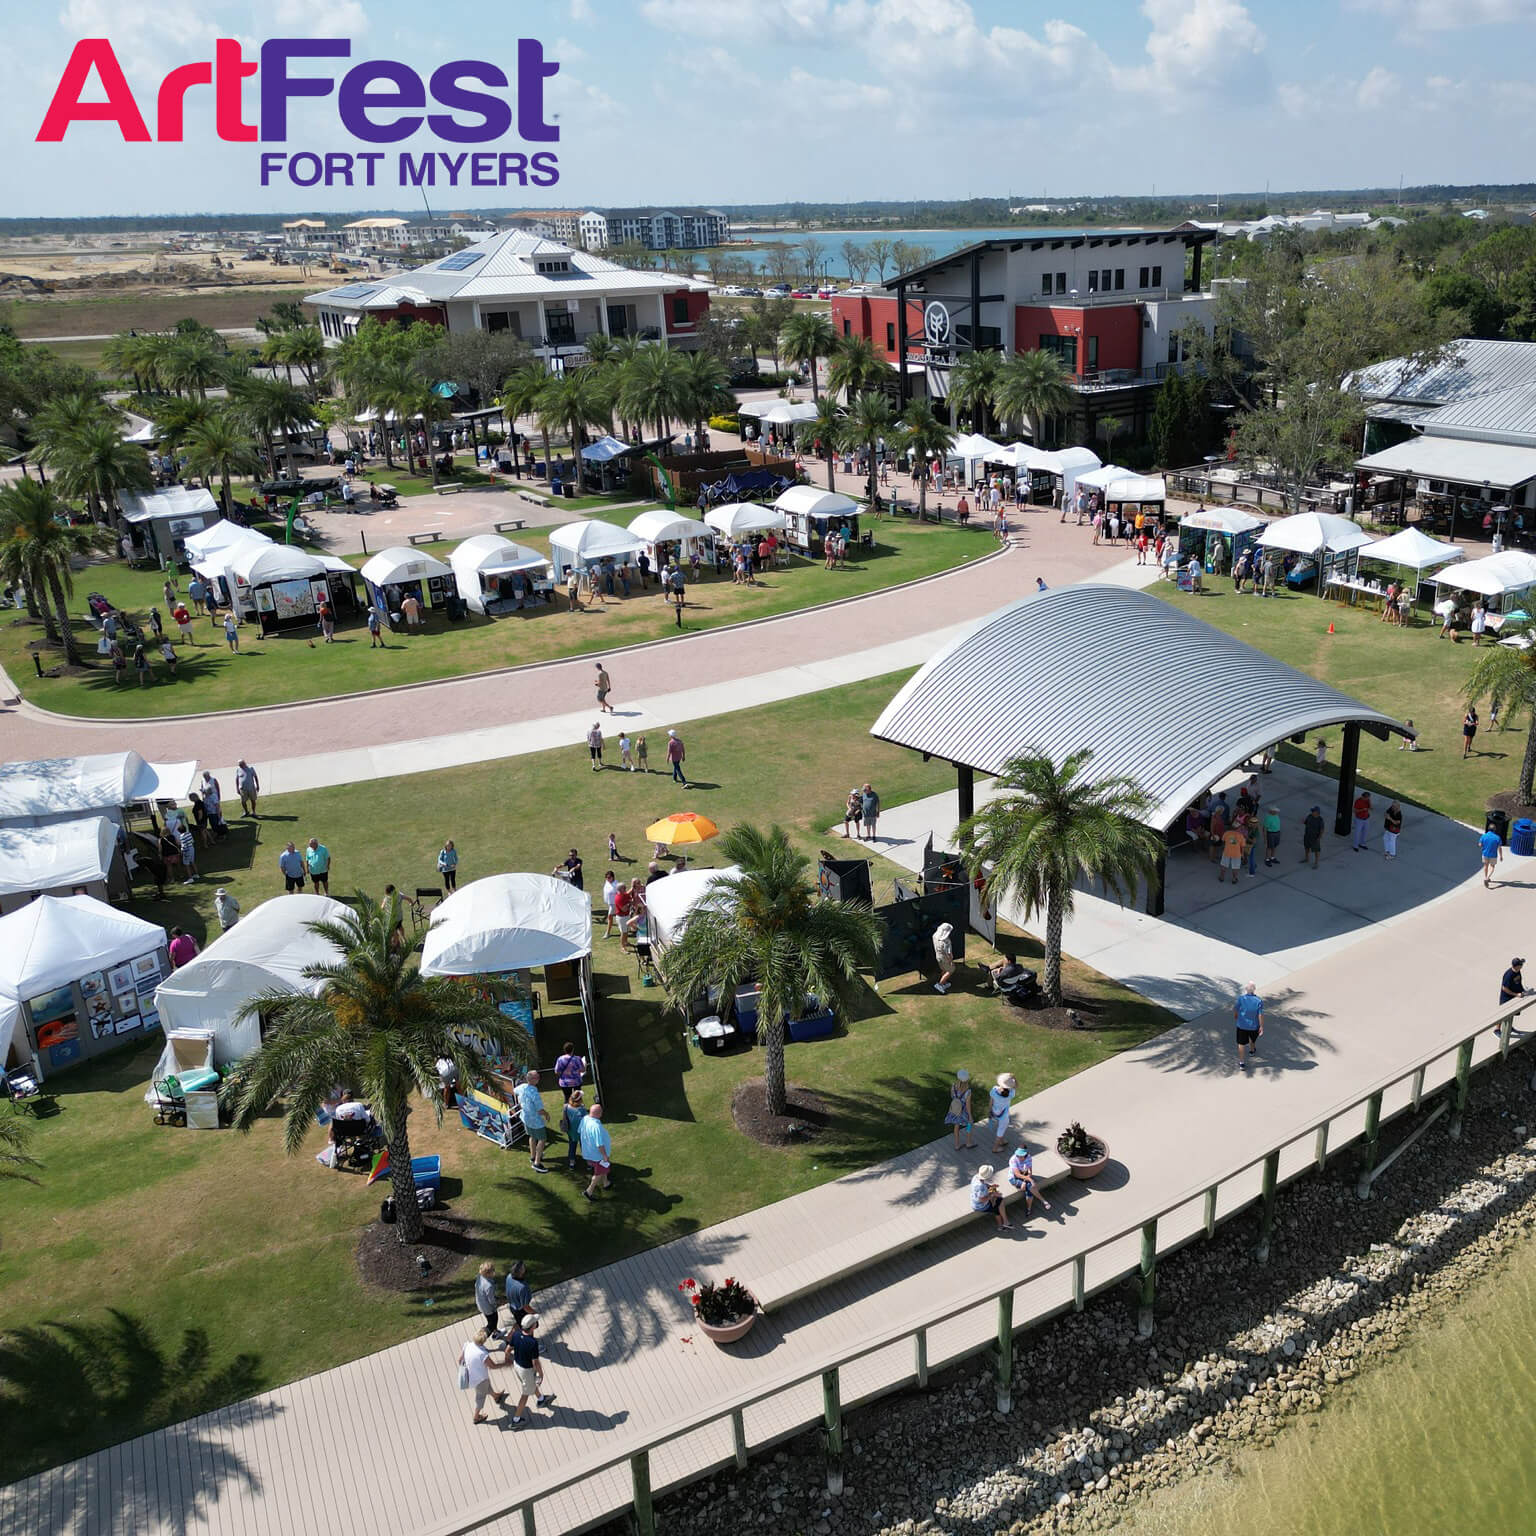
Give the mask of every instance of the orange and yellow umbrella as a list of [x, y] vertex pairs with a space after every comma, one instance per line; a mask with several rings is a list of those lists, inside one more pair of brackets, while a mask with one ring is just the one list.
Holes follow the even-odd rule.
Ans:
[[672, 813], [646, 828], [646, 837], [654, 842], [670, 846], [701, 843], [717, 835], [719, 828], [709, 818], [694, 812]]

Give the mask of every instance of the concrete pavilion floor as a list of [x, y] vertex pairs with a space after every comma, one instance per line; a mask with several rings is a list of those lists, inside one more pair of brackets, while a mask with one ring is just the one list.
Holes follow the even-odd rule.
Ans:
[[[1169, 857], [1164, 915], [1157, 918], [1081, 890], [1063, 936], [1065, 951], [1189, 1020], [1229, 1000], [1241, 984], [1252, 981], [1263, 991], [1277, 987], [1292, 973], [1346, 950], [1381, 926], [1401, 920], [1481, 879], [1474, 829], [1407, 803], [1397, 858], [1386, 860], [1381, 849], [1381, 818], [1388, 801], [1376, 797], [1369, 848], [1358, 854], [1332, 830], [1337, 782], [1308, 770], [1277, 762], [1271, 775], [1261, 776], [1261, 807], [1279, 805], [1283, 826], [1278, 865], [1266, 869], [1261, 848], [1254, 875], [1220, 883], [1204, 848], [1182, 847]], [[957, 795], [953, 791], [883, 811], [870, 850], [909, 870], [918, 870], [930, 834], [936, 848], [949, 848], [958, 818]], [[1326, 822], [1320, 868], [1301, 863], [1301, 822], [1316, 803]], [[1507, 854], [1502, 870], [1527, 879], [1531, 862]], [[1037, 931], [1034, 923], [1004, 906], [1003, 916], [1023, 929]], [[1234, 771], [1215, 786], [1233, 791], [1248, 775]], [[991, 780], [976, 785], [978, 806], [993, 792]]]

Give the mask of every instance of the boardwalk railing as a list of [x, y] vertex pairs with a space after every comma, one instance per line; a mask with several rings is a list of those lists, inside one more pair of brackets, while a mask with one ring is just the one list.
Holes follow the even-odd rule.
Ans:
[[[1459, 1139], [1473, 1071], [1536, 1038], [1536, 1030], [1514, 1036], [1514, 1019], [1536, 1005], [1535, 994], [1502, 1007], [1455, 1045], [1436, 1048], [1362, 1096], [1341, 1103], [1264, 1154], [1231, 1168], [1212, 1182], [1192, 1186], [1154, 1215], [1004, 1288], [965, 1294], [921, 1325], [896, 1325], [853, 1348], [831, 1356], [815, 1369], [766, 1373], [757, 1391], [702, 1408], [686, 1422], [649, 1437], [637, 1436], [602, 1462], [554, 1472], [512, 1497], [503, 1496], [427, 1529], [419, 1536], [465, 1536], [505, 1517], [520, 1514], [523, 1536], [537, 1536], [537, 1507], [578, 1480], [585, 1482], [628, 1464], [634, 1523], [641, 1536], [652, 1536], [656, 1529], [651, 1474], [652, 1453], [686, 1436], [730, 1423], [733, 1451], [692, 1472], [678, 1484], [731, 1464], [744, 1468], [750, 1455], [744, 1412], [820, 1379], [829, 1493], [842, 1491], [843, 1373], [848, 1367], [901, 1344], [911, 1345], [912, 1367], [865, 1398], [911, 1384], [926, 1387], [930, 1371], [984, 1352], [992, 1356], [998, 1411], [1011, 1411], [1014, 1335], [1068, 1310], [1083, 1310], [1087, 1298], [1135, 1276], [1139, 1283], [1138, 1329], [1151, 1335], [1157, 1259], [1200, 1237], [1211, 1238], [1219, 1224], [1260, 1203], [1257, 1259], [1267, 1260], [1277, 1192], [1283, 1184], [1326, 1165], [1330, 1151], [1363, 1139], [1357, 1194], [1368, 1199], [1371, 1183], [1441, 1115], [1449, 1114], [1449, 1134]], [[996, 1308], [996, 1333], [930, 1364], [929, 1334], [990, 1305]], [[1379, 1156], [1381, 1124], [1405, 1112], [1417, 1112], [1427, 1095], [1448, 1087], [1451, 1094], [1384, 1162]], [[1060, 1298], [1016, 1320], [1015, 1292], [1055, 1278]], [[815, 1426], [813, 1415], [774, 1435], [776, 1441]]]

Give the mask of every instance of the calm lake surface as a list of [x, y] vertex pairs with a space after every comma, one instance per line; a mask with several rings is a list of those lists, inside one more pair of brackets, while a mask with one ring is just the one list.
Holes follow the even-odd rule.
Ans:
[[[828, 261], [827, 273], [834, 279], [847, 279], [852, 275], [842, 253], [843, 242], [849, 241], [862, 250], [878, 239], [928, 247], [935, 258], [985, 239], [1000, 238], [1060, 237], [1082, 232], [1057, 228], [1036, 229], [1010, 227], [978, 229], [847, 231], [816, 231], [799, 234], [779, 232], [744, 237], [767, 243], [771, 241], [797, 247], [807, 238], [818, 240]], [[741, 253], [742, 259], [751, 261], [761, 271], [764, 254], [762, 250]], [[892, 275], [895, 267], [888, 264], [886, 276]]]
[[1152, 1499], [1115, 1528], [1127, 1536], [1464, 1536], [1529, 1536], [1536, 1531], [1536, 1373], [1532, 1363], [1536, 1324], [1536, 1242], [1527, 1240], [1503, 1267], [1484, 1277], [1440, 1322], [1418, 1322], [1419, 1331], [1403, 1350], [1361, 1375], [1311, 1422], [1292, 1422], [1272, 1445], [1240, 1456], [1236, 1477], [1198, 1479]]

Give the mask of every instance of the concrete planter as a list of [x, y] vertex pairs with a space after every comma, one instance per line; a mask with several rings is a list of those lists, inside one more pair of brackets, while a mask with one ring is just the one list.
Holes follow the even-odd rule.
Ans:
[[1100, 1156], [1092, 1158], [1083, 1158], [1064, 1155], [1064, 1160], [1067, 1164], [1072, 1177], [1085, 1181], [1093, 1178], [1103, 1171], [1109, 1161], [1109, 1146], [1102, 1138], [1096, 1138], [1101, 1148]]

